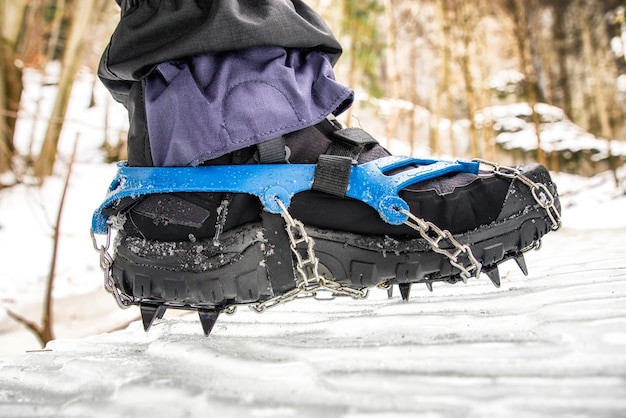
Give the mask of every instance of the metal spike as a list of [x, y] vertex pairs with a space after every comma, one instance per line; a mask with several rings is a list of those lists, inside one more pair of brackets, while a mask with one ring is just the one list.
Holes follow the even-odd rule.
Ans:
[[496, 265], [496, 267], [489, 269], [483, 269], [484, 274], [485, 273], [496, 288], [499, 288], [501, 284], [499, 271], [497, 267]]
[[144, 329], [147, 333], [156, 318], [162, 318], [165, 312], [166, 308], [162, 305], [148, 304], [142, 303], [140, 306], [140, 310]]
[[433, 286], [432, 282], [425, 282], [426, 287], [427, 287], [430, 292], [433, 292]]
[[212, 330], [218, 318], [220, 311], [213, 309], [207, 309], [199, 308], [198, 311], [200, 321], [205, 335], [208, 336]]
[[524, 275], [527, 276], [529, 274], [526, 262], [523, 254], [520, 254], [514, 257], [514, 258], [518, 266]]
[[156, 319], [162, 319], [166, 313], [167, 307], [163, 305], [160, 305], [157, 311]]
[[390, 300], [393, 296], [393, 287], [394, 286], [390, 285], [389, 286], [387, 289], [387, 295]]
[[403, 301], [408, 301], [409, 299], [411, 288], [411, 283], [399, 283], [398, 286]]

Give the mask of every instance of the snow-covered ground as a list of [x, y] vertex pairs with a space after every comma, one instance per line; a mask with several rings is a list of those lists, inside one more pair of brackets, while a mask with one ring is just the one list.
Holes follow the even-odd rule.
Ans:
[[[242, 309], [233, 316], [222, 315], [209, 338], [204, 336], [196, 316], [169, 312], [146, 333], [137, 321], [137, 309], [121, 310], [102, 288], [102, 277], [88, 232], [93, 209], [99, 205], [116, 167], [99, 162], [94, 143], [82, 138], [61, 226], [61, 241], [55, 288], [56, 339], [41, 352], [35, 338], [3, 313], [6, 307], [38, 321], [52, 246], [50, 223], [55, 218], [64, 167], [40, 189], [19, 185], [0, 191], [0, 417], [123, 417], [146, 416], [190, 417], [201, 416], [297, 417], [315, 416], [366, 417], [473, 417], [496, 416], [545, 417], [626, 417], [626, 196], [615, 188], [608, 172], [592, 178], [556, 174], [564, 208], [562, 230], [544, 237], [542, 250], [526, 255], [530, 273], [525, 278], [513, 262], [501, 266], [502, 287], [496, 290], [487, 279], [470, 280], [467, 285], [436, 285], [433, 293], [415, 286], [409, 303], [375, 290], [366, 301], [301, 299], [261, 315]], [[76, 118], [97, 127], [96, 117], [85, 114]], [[64, 148], [70, 150], [74, 136], [66, 133]]]

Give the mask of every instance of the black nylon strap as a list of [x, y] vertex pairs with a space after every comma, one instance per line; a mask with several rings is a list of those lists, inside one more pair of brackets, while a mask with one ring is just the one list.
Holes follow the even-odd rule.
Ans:
[[[273, 214], [266, 211], [262, 211], [262, 223], [264, 231], [264, 236], [267, 242], [268, 249], [265, 253], [265, 263], [271, 285], [275, 295], [281, 294], [296, 287], [294, 270], [289, 238], [283, 218], [278, 214]], [[276, 138], [257, 144], [258, 158], [259, 163], [266, 164], [285, 163], [287, 159], [285, 143], [285, 139], [281, 136]]]
[[283, 135], [258, 144], [257, 145], [259, 163], [263, 164], [284, 163], [286, 162], [286, 154], [285, 141]]
[[345, 128], [334, 131], [329, 138], [333, 141], [326, 154], [352, 157], [356, 161], [366, 146], [372, 144], [376, 144], [379, 142], [368, 133], [360, 128]]
[[322, 154], [319, 158], [316, 168], [312, 189], [338, 196], [345, 196], [347, 189], [352, 165], [354, 160], [350, 156], [345, 156]]
[[266, 211], [262, 211], [262, 223], [264, 231], [264, 236], [267, 242], [265, 262], [270, 282], [275, 295], [281, 294], [296, 287], [295, 276], [289, 238], [283, 218], [278, 214], [273, 214]]
[[352, 145], [359, 145], [364, 146], [370, 144], [376, 144], [379, 142], [367, 132], [360, 128], [352, 127], [354, 128], [347, 128], [341, 129], [334, 131], [332, 135], [334, 140], [346, 143]]

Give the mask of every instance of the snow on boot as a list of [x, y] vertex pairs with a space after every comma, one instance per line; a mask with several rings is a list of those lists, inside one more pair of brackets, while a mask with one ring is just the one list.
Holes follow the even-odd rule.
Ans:
[[[104, 257], [109, 285], [122, 305], [140, 304], [146, 330], [166, 308], [198, 309], [204, 330], [208, 332], [220, 312], [241, 304], [248, 305], [258, 311], [292, 299], [302, 292], [312, 293], [324, 289], [358, 298], [365, 297], [369, 288], [399, 285], [403, 299], [408, 300], [411, 283], [423, 283], [430, 289], [435, 281], [454, 283], [478, 276], [481, 271], [499, 288], [498, 264], [513, 258], [527, 274], [523, 253], [538, 246], [541, 237], [560, 225], [559, 206], [554, 185], [544, 167], [533, 165], [514, 169], [491, 166], [492, 170], [470, 173], [461, 171], [473, 167], [467, 163], [448, 173], [403, 187], [397, 195], [384, 195], [388, 200], [377, 207], [369, 196], [376, 179], [360, 172], [370, 165], [390, 161], [394, 176], [418, 176], [420, 167], [429, 167], [440, 162], [385, 157], [361, 164], [347, 164], [345, 169], [324, 167], [332, 155], [322, 153], [319, 164], [228, 165], [183, 168], [120, 168], [120, 176], [112, 186], [109, 197], [94, 216], [95, 232], [106, 232], [111, 226], [120, 225], [113, 258]], [[248, 189], [234, 180], [247, 167], [267, 170], [269, 179], [259, 187]], [[280, 185], [281, 169], [301, 169], [304, 175], [301, 188], [296, 192]], [[370, 184], [362, 197], [351, 192], [362, 179]], [[170, 173], [173, 169], [182, 172], [182, 186]], [[205, 179], [198, 189], [187, 180], [195, 178]], [[324, 190], [338, 185], [345, 184], [343, 192]], [[164, 173], [161, 182], [149, 172]], [[439, 208], [431, 213], [431, 204]]]
[[[372, 136], [357, 128], [343, 128], [331, 117], [291, 131], [278, 132], [273, 138], [184, 166], [154, 167], [156, 161], [186, 154], [187, 149], [155, 157], [154, 153], [165, 141], [155, 139], [146, 125], [152, 108], [144, 102], [150, 95], [150, 79], [131, 88], [129, 158], [112, 183], [107, 198], [94, 214], [93, 233], [102, 234], [117, 228], [115, 243], [98, 245], [107, 289], [114, 293], [120, 306], [140, 305], [145, 330], [169, 308], [197, 310], [205, 333], [209, 334], [220, 313], [244, 304], [259, 312], [302, 295], [324, 290], [363, 299], [372, 287], [388, 288], [398, 284], [403, 300], [408, 300], [412, 283], [424, 284], [431, 291], [435, 282], [457, 283], [484, 274], [495, 286], [500, 286], [498, 264], [513, 259], [526, 275], [527, 269], [522, 253], [537, 247], [543, 235], [560, 227], [560, 206], [556, 189], [546, 169], [538, 164], [512, 168], [481, 161], [439, 161], [391, 156]], [[171, 67], [164, 67], [162, 76], [175, 83]], [[186, 112], [183, 104], [174, 110], [177, 116]], [[186, 126], [186, 135], [195, 131]], [[176, 72], [184, 67], [177, 63]]]

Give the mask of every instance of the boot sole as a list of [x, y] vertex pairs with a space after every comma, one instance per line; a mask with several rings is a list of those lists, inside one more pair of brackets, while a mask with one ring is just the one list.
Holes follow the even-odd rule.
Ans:
[[[265, 265], [267, 251], [290, 251], [290, 248], [270, 249], [264, 239], [261, 224], [250, 224], [224, 234], [217, 246], [211, 241], [163, 243], [121, 236], [118, 240], [112, 271], [112, 277], [118, 288], [137, 304], [196, 310], [220, 311], [229, 306], [251, 304], [265, 301], [275, 296]], [[413, 283], [423, 283], [432, 289], [432, 283], [442, 281], [453, 283], [463, 280], [458, 269], [452, 266], [448, 258], [434, 251], [424, 239], [403, 240], [386, 237], [372, 237], [307, 227], [307, 232], [315, 241], [314, 249], [321, 265], [320, 272], [326, 273], [342, 285], [357, 289], [398, 284], [405, 289]], [[551, 230], [551, 223], [542, 208], [535, 206], [508, 218], [455, 237], [459, 242], [470, 245], [473, 254], [483, 267], [483, 271], [496, 286], [500, 286], [497, 265], [514, 258], [526, 274], [522, 253], [536, 246], [541, 238]]]

